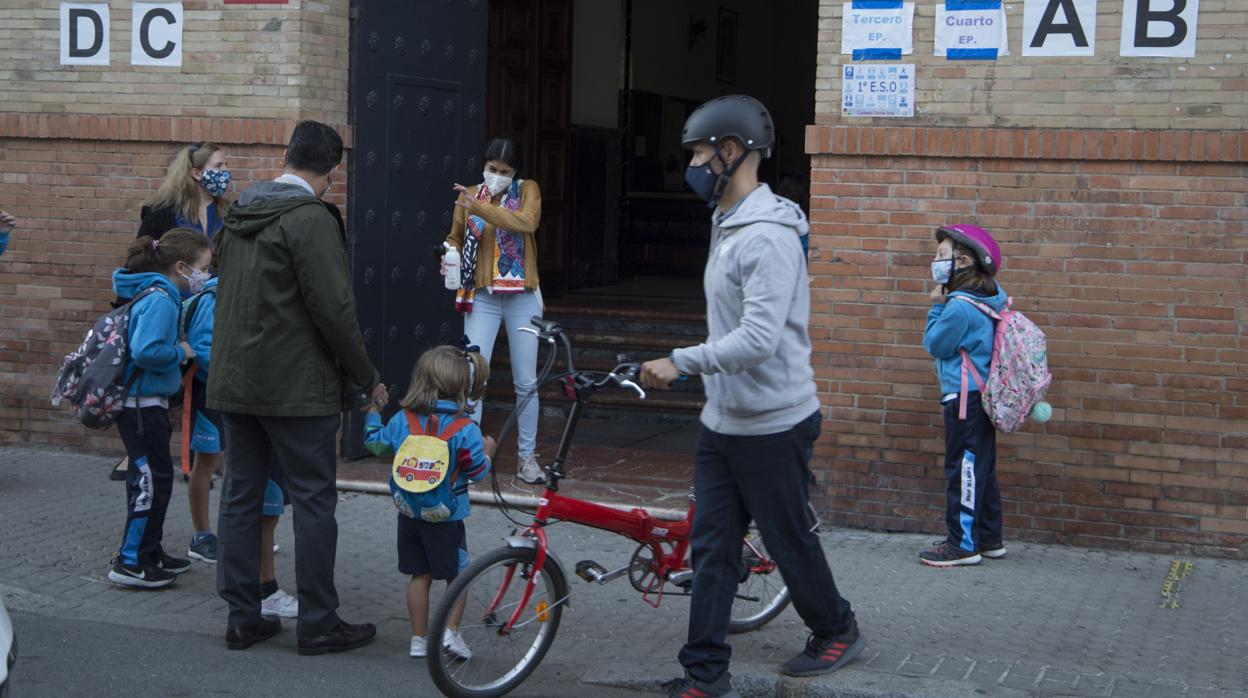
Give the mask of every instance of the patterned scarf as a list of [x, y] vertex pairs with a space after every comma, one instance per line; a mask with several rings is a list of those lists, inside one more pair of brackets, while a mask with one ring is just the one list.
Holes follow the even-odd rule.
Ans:
[[[494, 256], [496, 261], [491, 292], [500, 293], [512, 293], [524, 291], [524, 237], [496, 227]], [[476, 274], [477, 258], [486, 225], [484, 219], [476, 215], [468, 215], [461, 264], [461, 287], [456, 295], [455, 308], [457, 312], [471, 313], [476, 293]], [[515, 212], [520, 209], [519, 183], [517, 179], [504, 195], [501, 205], [508, 210]], [[488, 187], [484, 183], [479, 186], [476, 197], [478, 202], [488, 205], [491, 197]], [[517, 278], [520, 285], [516, 289]]]

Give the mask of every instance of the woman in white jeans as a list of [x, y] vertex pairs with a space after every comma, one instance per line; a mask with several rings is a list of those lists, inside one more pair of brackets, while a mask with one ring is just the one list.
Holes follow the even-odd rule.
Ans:
[[[487, 144], [484, 155], [483, 183], [472, 187], [453, 185], [458, 195], [453, 223], [447, 242], [461, 253], [461, 287], [456, 296], [456, 309], [464, 314], [464, 331], [472, 344], [478, 345], [489, 362], [501, 323], [506, 329], [517, 404], [523, 405], [518, 418], [518, 478], [533, 485], [545, 479], [534, 452], [539, 414], [536, 375], [538, 344], [536, 335], [519, 330], [531, 326], [531, 318], [543, 315], [537, 267], [535, 235], [541, 217], [541, 195], [537, 181], [517, 179], [522, 162], [518, 146], [508, 138], [494, 138]], [[473, 412], [473, 419], [480, 423], [482, 407]]]

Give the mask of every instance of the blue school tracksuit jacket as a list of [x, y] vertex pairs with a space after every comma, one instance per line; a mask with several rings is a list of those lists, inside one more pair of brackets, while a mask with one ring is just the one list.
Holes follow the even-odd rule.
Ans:
[[195, 379], [203, 383], [207, 383], [210, 361], [218, 278], [214, 277], [207, 282], [194, 307], [194, 314], [189, 320], [185, 340], [194, 352], [197, 369]]
[[[481, 480], [489, 473], [490, 463], [484, 452], [484, 444], [480, 428], [474, 422], [463, 428], [451, 438], [449, 443], [453, 461], [458, 471], [456, 478], [456, 487]], [[379, 414], [371, 412], [366, 416], [365, 428], [366, 436], [365, 448], [376, 455], [396, 452], [410, 433], [405, 410], [399, 410], [384, 426]], [[458, 403], [452, 401], [438, 400], [435, 407], [441, 429], [445, 429], [455, 419], [461, 416]], [[402, 498], [406, 503], [406, 510], [416, 512], [421, 509], [417, 496], [400, 489], [391, 477], [390, 488], [397, 505], [403, 510]], [[458, 504], [455, 512], [446, 520], [456, 521], [468, 518], [470, 505], [469, 496], [466, 490], [458, 494]], [[429, 417], [425, 415], [418, 415], [421, 424], [426, 425]]]
[[[924, 347], [936, 360], [936, 368], [943, 396], [960, 393], [962, 360], [960, 349], [965, 349], [970, 357], [972, 364], [983, 380], [987, 380], [991, 362], [995, 329], [993, 320], [970, 303], [952, 300], [957, 296], [964, 296], [978, 301], [1000, 312], [1008, 297], [998, 283], [997, 294], [983, 297], [967, 291], [955, 291], [949, 294], [945, 302], [938, 302], [929, 310], [924, 337]], [[974, 380], [970, 377], [967, 392], [980, 392]]]
[[166, 293], [152, 293], [136, 302], [132, 307], [129, 331], [130, 355], [125, 371], [127, 381], [138, 367], [143, 371], [130, 394], [137, 397], [167, 397], [177, 392], [181, 386], [180, 366], [186, 359], [186, 354], [179, 344], [180, 292], [176, 285], [161, 273], [131, 273], [124, 269], [116, 269], [113, 274], [113, 290], [120, 298], [133, 298], [146, 289], [153, 286], [160, 287]]

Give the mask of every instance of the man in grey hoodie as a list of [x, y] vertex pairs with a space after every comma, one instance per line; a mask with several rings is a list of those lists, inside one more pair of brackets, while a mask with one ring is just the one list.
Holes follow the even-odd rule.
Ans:
[[758, 181], [758, 166], [774, 144], [774, 127], [765, 106], [748, 96], [727, 96], [705, 103], [687, 119], [681, 143], [694, 152], [685, 179], [713, 208], [710, 251], [704, 276], [709, 336], [705, 344], [675, 349], [670, 356], [643, 364], [642, 381], [651, 388], [665, 388], [682, 375], [701, 375], [706, 391], [695, 465], [696, 508], [692, 535], [693, 581], [688, 640], [678, 656], [686, 675], [669, 685], [669, 697], [738, 696], [730, 681], [727, 627], [739, 576], [743, 536], [752, 517], [777, 564], [798, 613], [811, 631], [804, 650], [784, 665], [784, 673], [800, 677], [829, 673], [852, 661], [865, 645], [848, 602], [839, 595], [817, 534], [810, 530], [806, 514], [811, 473], [809, 464], [822, 421], [810, 357], [808, 280], [803, 241], [809, 227], [800, 208]]

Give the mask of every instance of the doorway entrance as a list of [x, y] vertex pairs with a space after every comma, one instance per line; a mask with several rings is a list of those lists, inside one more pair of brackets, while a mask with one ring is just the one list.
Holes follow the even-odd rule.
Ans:
[[[701, 321], [701, 276], [709, 241], [709, 210], [683, 183], [687, 155], [678, 142], [682, 123], [698, 104], [723, 94], [748, 93], [766, 103], [777, 122], [777, 147], [760, 174], [778, 192], [806, 205], [810, 161], [804, 153], [804, 126], [813, 122], [819, 0], [458, 0], [352, 0], [350, 109], [355, 131], [348, 210], [352, 274], [364, 340], [392, 393], [401, 393], [415, 359], [430, 346], [458, 338], [463, 328], [437, 273], [437, 249], [450, 229], [454, 182], [471, 185], [481, 181], [480, 151], [489, 136], [509, 136], [521, 144], [526, 165], [521, 175], [541, 184], [543, 213], [537, 239], [542, 286], [550, 314], [573, 312], [630, 351], [638, 339], [618, 330], [623, 317], [650, 337], [687, 334]], [[348, 422], [343, 453], [359, 454], [361, 425]], [[700, 391], [690, 385], [689, 414]]]

